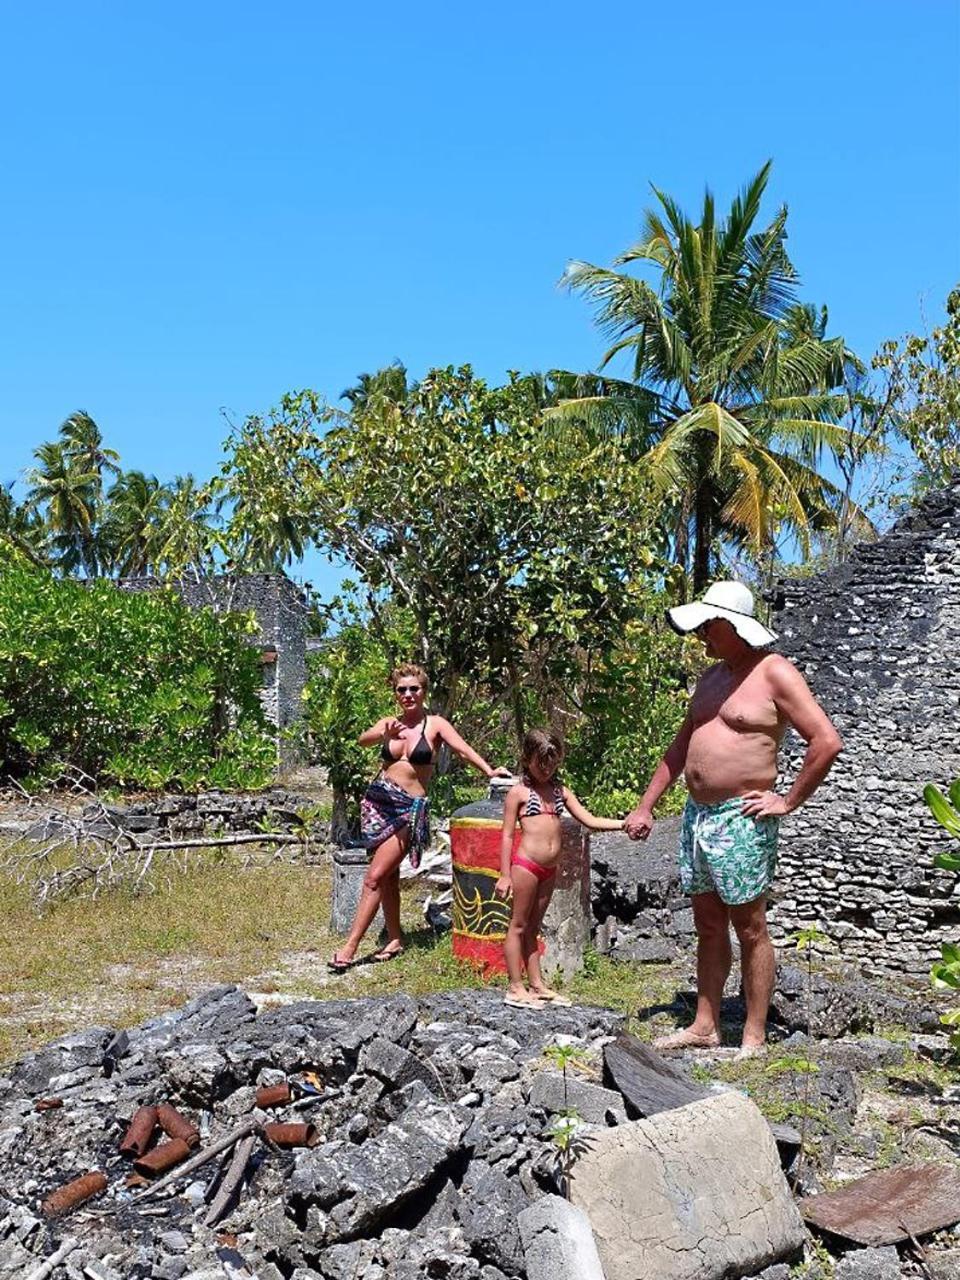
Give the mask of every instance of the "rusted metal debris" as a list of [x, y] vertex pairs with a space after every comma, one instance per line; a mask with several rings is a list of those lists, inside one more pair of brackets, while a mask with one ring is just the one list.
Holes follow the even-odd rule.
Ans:
[[191, 1147], [183, 1138], [173, 1138], [161, 1144], [134, 1160], [134, 1169], [140, 1174], [155, 1175], [171, 1169], [191, 1156]]
[[256, 1106], [264, 1109], [276, 1106], [281, 1106], [290, 1102], [292, 1094], [291, 1087], [287, 1081], [279, 1084], [270, 1086], [263, 1086], [257, 1089], [255, 1097]]
[[41, 1210], [46, 1217], [54, 1217], [76, 1207], [106, 1189], [108, 1181], [103, 1172], [95, 1171], [74, 1179], [49, 1195], [42, 1203]]
[[315, 1128], [312, 1124], [304, 1123], [271, 1123], [263, 1126], [263, 1135], [276, 1146], [285, 1148], [302, 1147], [313, 1147], [317, 1141], [317, 1133]]
[[63, 1099], [55, 1097], [37, 1099], [34, 1104], [35, 1111], [42, 1112], [58, 1109], [63, 1107]]
[[947, 1166], [927, 1164], [896, 1167], [874, 1173], [847, 1185], [838, 1191], [804, 1198], [799, 1205], [806, 1221], [819, 1229], [864, 1246], [892, 1245], [948, 1227], [960, 1221], [960, 1170]]
[[191, 1149], [199, 1144], [200, 1136], [197, 1127], [171, 1105], [164, 1103], [157, 1106], [157, 1121], [166, 1134], [172, 1139], [183, 1140]]
[[139, 1108], [134, 1114], [119, 1147], [120, 1154], [128, 1158], [136, 1158], [142, 1156], [148, 1149], [158, 1122], [157, 1108], [150, 1104]]

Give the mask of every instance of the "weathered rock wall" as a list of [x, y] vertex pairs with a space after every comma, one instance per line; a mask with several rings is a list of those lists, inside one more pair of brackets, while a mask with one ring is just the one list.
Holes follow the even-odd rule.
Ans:
[[[950, 841], [928, 813], [920, 793], [929, 780], [943, 786], [960, 774], [960, 473], [949, 488], [930, 495], [878, 542], [859, 546], [846, 563], [815, 579], [781, 582], [773, 624], [780, 637], [777, 647], [797, 664], [844, 738], [844, 750], [830, 775], [806, 806], [783, 821], [778, 900], [770, 918], [780, 937], [805, 924], [818, 923], [843, 951], [871, 970], [889, 969], [921, 975], [939, 954], [940, 943], [960, 938], [960, 880], [931, 866], [933, 858]], [[803, 755], [803, 743], [792, 733], [785, 744], [784, 772], [792, 779]]]
[[[302, 694], [307, 680], [306, 647], [307, 608], [302, 591], [285, 574], [251, 574], [194, 579], [182, 579], [172, 584], [186, 602], [195, 608], [208, 606], [220, 611], [253, 611], [259, 630], [250, 640], [264, 652], [262, 701], [267, 719], [277, 728], [281, 766], [288, 769], [304, 759], [301, 727], [303, 719]], [[118, 585], [125, 591], [146, 591], [158, 589], [159, 583], [154, 577], [120, 579]]]

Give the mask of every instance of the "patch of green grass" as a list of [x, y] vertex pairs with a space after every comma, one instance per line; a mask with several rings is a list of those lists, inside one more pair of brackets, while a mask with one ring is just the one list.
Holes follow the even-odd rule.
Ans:
[[672, 1003], [677, 987], [676, 973], [667, 965], [645, 965], [617, 962], [593, 951], [583, 971], [577, 974], [565, 990], [579, 1002], [612, 1008], [627, 1016], [629, 1030], [640, 1037], [649, 1039], [653, 1037], [653, 1028], [646, 1022], [638, 1023], [637, 1016], [639, 1010], [653, 1006]]

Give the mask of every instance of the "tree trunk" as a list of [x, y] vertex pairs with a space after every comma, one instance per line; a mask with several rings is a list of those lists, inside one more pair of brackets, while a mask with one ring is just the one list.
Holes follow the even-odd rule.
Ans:
[[334, 785], [331, 818], [331, 838], [334, 843], [339, 844], [350, 836], [348, 816], [348, 797], [346, 791], [342, 788]]
[[702, 484], [697, 491], [694, 510], [695, 530], [695, 540], [693, 564], [693, 589], [695, 597], [700, 596], [706, 589], [710, 581], [711, 564], [710, 559], [712, 536], [712, 528], [710, 494], [706, 485]]

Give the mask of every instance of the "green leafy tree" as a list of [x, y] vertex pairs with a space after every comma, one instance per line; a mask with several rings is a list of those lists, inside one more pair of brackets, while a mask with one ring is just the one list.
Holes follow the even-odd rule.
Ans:
[[43, 548], [44, 536], [43, 523], [37, 512], [29, 504], [16, 501], [12, 484], [0, 487], [0, 545], [38, 567], [45, 564]]
[[62, 572], [71, 573], [80, 570], [93, 577], [99, 570], [101, 557], [96, 534], [99, 497], [99, 474], [96, 470], [81, 471], [62, 442], [46, 442], [33, 451], [36, 463], [29, 473], [28, 506], [41, 514], [47, 534], [47, 541], [58, 567]]
[[706, 193], [698, 223], [690, 219], [668, 195], [655, 189], [660, 208], [647, 211], [643, 237], [615, 260], [615, 267], [651, 266], [659, 276], [659, 291], [631, 272], [574, 262], [564, 281], [596, 306], [599, 326], [614, 340], [602, 359], [602, 368], [622, 353], [632, 359], [632, 381], [609, 380], [601, 393], [573, 398], [552, 411], [561, 419], [589, 415], [618, 428], [638, 444], [669, 515], [676, 562], [692, 569], [694, 590], [700, 592], [711, 578], [716, 542], [723, 538], [763, 556], [783, 525], [807, 548], [811, 530], [832, 524], [839, 491], [816, 467], [822, 449], [842, 449], [845, 438], [837, 423], [844, 404], [832, 391], [840, 384], [845, 366], [856, 362], [841, 339], [825, 337], [826, 317], [796, 300], [797, 276], [785, 248], [787, 211], [783, 206], [765, 228], [756, 225], [770, 170], [768, 162], [733, 202], [726, 218], [718, 220], [712, 195]]
[[896, 396], [903, 433], [919, 462], [920, 469], [915, 481], [919, 491], [947, 483], [955, 470], [960, 469], [960, 288], [959, 284], [947, 297], [945, 324], [936, 328], [927, 336], [909, 335], [899, 342], [891, 341], [884, 344], [874, 359], [875, 367], [885, 372]]
[[40, 781], [54, 777], [68, 764], [102, 780], [144, 788], [263, 785], [271, 778], [277, 752], [257, 695], [262, 679], [257, 653], [247, 642], [253, 624], [246, 615], [215, 616], [211, 610], [189, 608], [172, 592], [130, 593], [105, 580], [87, 585], [4, 561], [0, 575], [0, 758], [4, 774]]
[[301, 539], [312, 538], [351, 566], [363, 589], [374, 626], [386, 600], [410, 612], [415, 626], [415, 653], [431, 673], [434, 709], [450, 714], [469, 684], [502, 685], [518, 692], [514, 704], [518, 732], [522, 727], [522, 665], [556, 681], [577, 666], [582, 656], [608, 647], [635, 609], [638, 587], [655, 558], [647, 488], [617, 443], [582, 425], [556, 433], [544, 429], [537, 381], [514, 376], [506, 387], [490, 388], [466, 368], [433, 370], [399, 402], [387, 394], [368, 395], [349, 416], [330, 410], [313, 392], [287, 397], [270, 420], [250, 419], [228, 440], [224, 482], [228, 492], [258, 494], [258, 501], [235, 505], [230, 525], [231, 540], [240, 545], [269, 540], [272, 524], [290, 525]]

